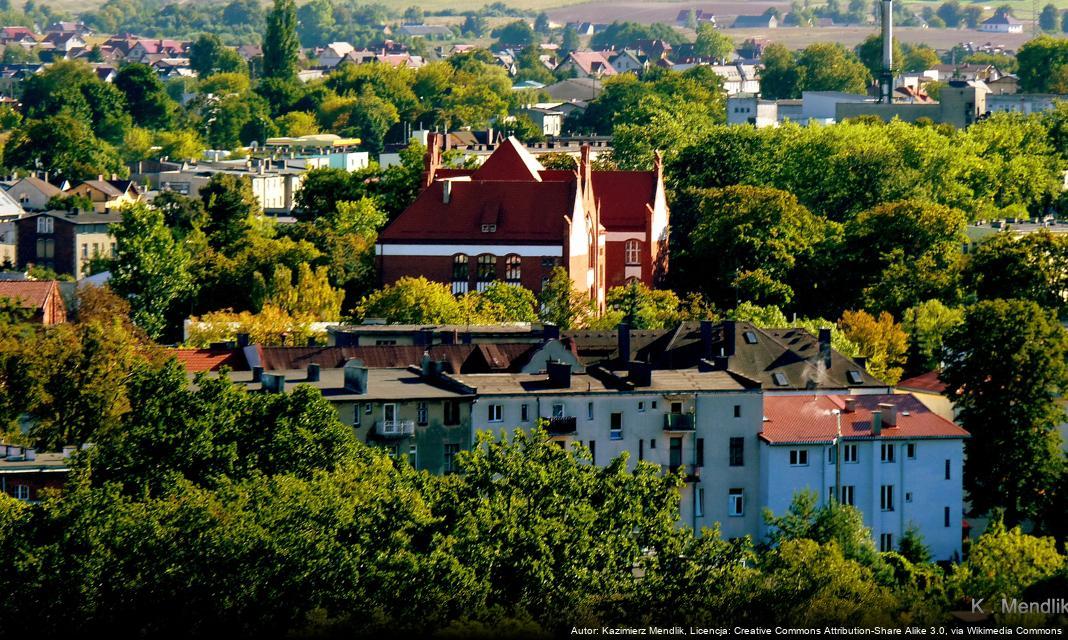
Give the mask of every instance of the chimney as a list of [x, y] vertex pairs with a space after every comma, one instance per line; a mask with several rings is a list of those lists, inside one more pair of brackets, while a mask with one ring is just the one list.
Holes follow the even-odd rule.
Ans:
[[591, 147], [587, 144], [583, 144], [580, 149], [579, 172], [583, 187], [584, 192], [590, 188], [592, 179]]
[[352, 359], [347, 362], [344, 367], [344, 385], [346, 390], [358, 394], [363, 394], [367, 393], [368, 387], [368, 369], [360, 359]]
[[878, 407], [882, 414], [884, 423], [887, 428], [893, 428], [897, 426], [897, 409], [896, 405], [889, 403], [879, 403]]
[[261, 382], [264, 370], [263, 366], [252, 366], [252, 382]]
[[551, 323], [543, 324], [543, 339], [548, 340], [555, 340], [560, 338], [560, 334], [559, 327]]
[[872, 411], [871, 427], [872, 431], [872, 435], [877, 436], [881, 435], [882, 427], [882, 412], [878, 409]]
[[242, 348], [249, 346], [250, 342], [250, 335], [247, 333], [239, 333], [236, 335], [237, 347]]
[[701, 352], [701, 358], [712, 358], [713, 328], [713, 321], [705, 319], [700, 322]]
[[28, 461], [32, 461], [36, 460], [36, 449], [31, 447], [32, 448], [24, 448], [24, 460]]
[[315, 363], [310, 363], [307, 367], [307, 381], [311, 382], [315, 382], [320, 380], [321, 368], [319, 364]]
[[421, 361], [421, 371], [423, 376], [429, 376], [432, 372], [432, 368], [433, 362], [431, 357], [428, 351], [424, 351]]
[[725, 320], [722, 322], [723, 330], [723, 336], [724, 346], [722, 349], [722, 355], [729, 357], [735, 355], [737, 326], [735, 320]]
[[104, 178], [103, 174], [98, 174], [97, 179], [99, 181], [103, 181], [104, 179]]
[[569, 388], [571, 385], [571, 365], [567, 363], [551, 360], [547, 364], [548, 379], [551, 385], [556, 388]]
[[427, 149], [424, 162], [424, 188], [428, 187], [433, 183], [437, 171], [441, 165], [441, 148], [442, 142], [441, 135], [436, 132], [432, 132], [427, 134]]
[[629, 362], [631, 354], [630, 341], [630, 325], [624, 322], [618, 325], [617, 330], [617, 340], [618, 358], [623, 362]]
[[264, 373], [261, 377], [261, 389], [266, 392], [281, 393], [285, 393], [286, 378], [284, 374]]
[[651, 373], [652, 369], [651, 364], [639, 361], [630, 361], [628, 364], [628, 381], [632, 383], [635, 387], [647, 387], [651, 385]]
[[854, 413], [856, 410], [856, 398], [848, 397], [844, 399], [844, 413]]
[[830, 370], [832, 362], [831, 353], [831, 328], [820, 328], [818, 334], [819, 358], [826, 370]]

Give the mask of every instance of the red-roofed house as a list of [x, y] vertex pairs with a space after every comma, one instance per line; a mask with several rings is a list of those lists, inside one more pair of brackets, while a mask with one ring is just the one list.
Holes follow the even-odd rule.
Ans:
[[963, 444], [968, 432], [932, 411], [910, 394], [839, 396], [841, 395], [764, 395], [764, 423], [760, 436], [760, 503], [779, 515], [785, 512], [795, 494], [805, 491], [815, 492], [821, 504], [834, 499], [837, 487], [842, 502], [859, 508], [881, 551], [897, 550], [902, 535], [911, 526], [917, 527], [936, 560], [960, 558], [963, 520]]
[[454, 294], [484, 289], [496, 279], [539, 291], [555, 265], [568, 270], [575, 287], [603, 307], [606, 290], [634, 279], [653, 287], [666, 271], [668, 221], [669, 217], [659, 157], [654, 172], [592, 171], [588, 147], [583, 149], [579, 171], [545, 170], [515, 138], [506, 139], [476, 171], [442, 168], [442, 137], [434, 134], [428, 142], [424, 189], [414, 202], [380, 234], [377, 249], [380, 274], [385, 285], [407, 276], [423, 276], [435, 281], [451, 283]]
[[66, 322], [66, 309], [60, 290], [58, 282], [53, 280], [45, 281], [15, 280], [17, 281], [0, 281], [0, 298], [7, 298], [17, 301], [22, 308], [32, 310], [33, 314], [30, 319], [33, 322], [46, 325], [53, 325]]
[[565, 74], [572, 73], [577, 77], [587, 77], [591, 78], [617, 75], [617, 71], [612, 65], [604, 52], [594, 51], [576, 51], [570, 53], [566, 59], [556, 68]]
[[901, 381], [896, 386], [897, 392], [911, 394], [921, 401], [934, 413], [948, 420], [955, 420], [956, 414], [952, 401], [945, 395], [946, 387], [939, 377], [940, 371], [936, 369]]

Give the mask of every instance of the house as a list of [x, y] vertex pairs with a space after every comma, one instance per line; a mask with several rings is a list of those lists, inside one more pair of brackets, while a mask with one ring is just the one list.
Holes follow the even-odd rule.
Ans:
[[604, 30], [606, 25], [589, 22], [570, 22], [565, 25], [565, 29], [569, 28], [574, 30], [579, 36], [591, 36]]
[[33, 176], [28, 176], [18, 180], [6, 189], [6, 194], [26, 211], [43, 211], [47, 209], [49, 201], [54, 197], [61, 194], [63, 189], [43, 179]]
[[778, 125], [778, 103], [774, 100], [762, 99], [753, 94], [739, 94], [728, 96], [726, 106], [727, 124], [734, 125], [753, 125], [758, 128]]
[[[316, 159], [309, 157], [293, 161], [294, 166], [290, 166], [290, 159], [283, 159], [275, 164], [267, 157], [234, 162], [228, 161], [183, 165], [178, 169], [169, 170], [165, 169], [147, 177], [149, 181], [157, 186], [160, 191], [171, 191], [191, 197], [199, 197], [199, 192], [215, 174], [225, 173], [249, 179], [253, 192], [266, 214], [287, 214], [293, 211], [296, 205], [296, 195], [302, 183], [306, 165], [315, 166], [334, 166], [333, 154], [329, 153]], [[345, 161], [341, 154], [337, 154], [339, 163]]]
[[357, 325], [335, 325], [328, 330], [328, 343], [337, 346], [415, 346], [424, 347], [436, 345], [469, 344], [536, 344], [546, 340], [559, 338], [559, 331], [550, 325], [542, 326], [525, 323], [512, 323], [497, 325], [421, 325], [368, 323]]
[[562, 73], [571, 74], [577, 77], [597, 78], [616, 75], [617, 71], [608, 60], [605, 52], [585, 51], [576, 51], [571, 53], [556, 69]]
[[619, 73], [639, 73], [645, 70], [649, 63], [647, 58], [636, 51], [631, 49], [624, 49], [616, 53], [610, 58], [610, 62], [614, 69]]
[[29, 502], [38, 502], [42, 497], [45, 490], [59, 490], [63, 488], [69, 469], [69, 458], [75, 451], [76, 447], [64, 447], [61, 453], [39, 453], [33, 448], [0, 443], [0, 492], [18, 500]]
[[945, 394], [946, 386], [940, 379], [940, 370], [933, 370], [899, 381], [895, 388], [896, 392], [910, 394], [919, 400], [933, 412], [937, 415], [951, 421], [956, 419], [955, 411], [953, 403]]
[[5, 26], [0, 29], [0, 43], [4, 44], [15, 43], [20, 43], [26, 40], [27, 38], [35, 40], [36, 35], [30, 27], [20, 26]]
[[115, 244], [109, 228], [122, 220], [121, 213], [113, 210], [108, 213], [52, 211], [27, 215], [17, 221], [18, 240], [17, 267], [23, 271], [31, 265], [38, 265], [53, 269], [58, 273], [72, 275], [79, 279], [87, 275], [87, 263], [94, 257], [109, 257], [114, 254]]
[[676, 19], [676, 23], [681, 26], [685, 26], [689, 23], [692, 11], [693, 17], [697, 24], [706, 23], [716, 26], [716, 19], [714, 14], [700, 9], [685, 9], [678, 12]]
[[765, 396], [760, 437], [760, 503], [778, 515], [786, 512], [796, 492], [814, 491], [821, 504], [836, 499], [859, 509], [881, 552], [895, 550], [908, 527], [917, 527], [935, 560], [960, 559], [964, 508], [962, 476], [964, 440], [969, 436], [965, 430], [930, 410], [914, 396], [901, 394], [844, 396], [812, 394]]
[[575, 101], [589, 102], [595, 99], [603, 89], [603, 84], [595, 78], [585, 77], [577, 77], [562, 80], [544, 87], [544, 92], [554, 101], [566, 102]]
[[49, 32], [41, 42], [41, 46], [46, 46], [59, 52], [66, 53], [75, 49], [84, 48], [86, 43], [81, 36], [73, 32]]
[[142, 195], [136, 184], [128, 180], [121, 180], [114, 178], [106, 180], [100, 175], [98, 179], [84, 181], [64, 192], [68, 196], [79, 196], [87, 198], [93, 203], [94, 210], [98, 213], [105, 213], [111, 210], [117, 210], [126, 205], [141, 201]]
[[31, 322], [48, 326], [66, 322], [66, 307], [57, 281], [10, 280], [12, 281], [0, 281], [0, 298], [7, 298], [17, 301], [22, 308], [32, 310]]
[[995, 33], [1023, 33], [1023, 22], [1011, 16], [1008, 12], [999, 10], [994, 16], [983, 21], [979, 25], [979, 31]]
[[529, 118], [541, 132], [544, 136], [551, 137], [555, 137], [561, 135], [565, 116], [563, 112], [555, 108], [557, 104], [551, 103], [537, 103], [517, 109], [516, 114], [525, 116]]
[[576, 288], [603, 309], [606, 290], [634, 279], [653, 287], [666, 273], [668, 214], [661, 164], [658, 154], [654, 171], [592, 171], [589, 145], [582, 148], [578, 172], [547, 170], [516, 140], [510, 137], [500, 144], [478, 169], [451, 169], [442, 167], [442, 137], [434, 133], [429, 138], [423, 189], [414, 202], [380, 233], [376, 249], [378, 268], [384, 285], [406, 276], [423, 276], [439, 282], [450, 283], [454, 294], [483, 290], [496, 280], [517, 284], [538, 292], [556, 266], [564, 267]]
[[0, 270], [5, 265], [10, 267], [15, 265], [17, 258], [17, 220], [26, 214], [21, 206], [16, 202], [4, 191], [0, 191]]
[[731, 28], [740, 29], [776, 29], [778, 26], [778, 19], [772, 14], [765, 13], [760, 15], [741, 15], [737, 16], [731, 26]]
[[316, 50], [316, 58], [318, 59], [319, 65], [325, 68], [333, 68], [337, 66], [344, 60], [348, 54], [354, 52], [355, 48], [347, 42], [333, 42], [320, 49]]
[[1009, 95], [1016, 94], [1018, 90], [1019, 80], [1018, 76], [1011, 74], [1004, 74], [996, 79], [987, 81], [986, 84], [991, 91], [991, 95]]
[[84, 22], [78, 21], [58, 21], [50, 24], [45, 30], [45, 33], [52, 33], [56, 32], [67, 33], [75, 33], [84, 36], [92, 33], [92, 29], [87, 26]]

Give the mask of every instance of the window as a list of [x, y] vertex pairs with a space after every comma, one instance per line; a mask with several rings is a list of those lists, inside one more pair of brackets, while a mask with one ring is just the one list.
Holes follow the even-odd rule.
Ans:
[[465, 254], [460, 253], [453, 256], [452, 277], [452, 293], [456, 295], [468, 292], [469, 272], [469, 257]]
[[625, 264], [629, 266], [640, 265], [641, 261], [641, 242], [635, 239], [626, 240], [624, 247], [625, 257]]
[[82, 257], [83, 259], [87, 259], [89, 258], [89, 254], [88, 245], [87, 243], [82, 243], [81, 248]]
[[881, 533], [880, 536], [880, 552], [888, 552], [893, 551], [893, 537], [891, 533]]
[[551, 410], [553, 418], [561, 418], [566, 416], [565, 408], [564, 404], [560, 403], [554, 403]]
[[354, 403], [354, 426], [359, 426], [361, 422], [361, 408], [359, 403]]
[[909, 459], [916, 459], [916, 445], [913, 443], [909, 443], [905, 445], [906, 451], [906, 457]]
[[883, 463], [893, 463], [895, 460], [895, 445], [886, 443], [882, 443], [880, 449], [880, 458]]
[[50, 259], [54, 258], [54, 240], [50, 238], [44, 239], [38, 238], [36, 242], [37, 256], [38, 259]]
[[521, 257], [513, 254], [506, 257], [506, 265], [505, 280], [510, 284], [519, 284], [521, 280]]
[[502, 406], [499, 404], [490, 404], [487, 406], [488, 422], [502, 422]]
[[788, 386], [788, 378], [784, 373], [780, 372], [773, 373], [773, 382], [778, 386]]
[[594, 241], [593, 225], [592, 220], [588, 215], [586, 219], [587, 235], [588, 257], [588, 269], [594, 269], [596, 264], [596, 247]]
[[700, 467], [704, 467], [704, 438], [697, 438], [695, 445], [695, 466]]
[[413, 444], [409, 446], [408, 456], [408, 460], [409, 464], [413, 467], [418, 467], [417, 449], [417, 445]]
[[488, 224], [481, 224], [481, 231], [484, 233], [494, 233], [498, 225], [490, 223]]
[[837, 460], [837, 451], [836, 446], [832, 446], [827, 448], [827, 461], [829, 465], [835, 465]]
[[525, 403], [521, 405], [521, 422], [525, 422], [529, 421], [528, 405]]
[[861, 384], [863, 380], [861, 375], [859, 371], [853, 370], [848, 370], [847, 375], [848, 381], [852, 384]]
[[944, 473], [946, 481], [951, 479], [951, 461], [948, 459], [946, 459], [944, 465]]
[[24, 485], [20, 484], [15, 486], [15, 490], [14, 497], [19, 500], [28, 501], [30, 498], [30, 489], [28, 485]]
[[588, 442], [588, 447], [590, 451], [591, 457], [591, 464], [596, 464], [596, 441], [592, 440]]
[[858, 463], [858, 446], [855, 444], [843, 444], [843, 458], [845, 463]]
[[446, 400], [443, 407], [444, 411], [443, 421], [446, 426], [460, 425], [460, 405], [458, 400]]
[[670, 406], [670, 412], [673, 414], [681, 414], [683, 405], [681, 402], [672, 402]]
[[673, 468], [681, 467], [682, 463], [682, 437], [671, 437], [669, 443], [669, 466]]
[[704, 487], [698, 487], [695, 492], [695, 517], [703, 517], [704, 513]]
[[459, 453], [460, 445], [458, 444], [443, 444], [444, 473], [453, 473], [457, 471], [455, 460], [456, 455]]
[[738, 488], [733, 488], [729, 490], [728, 501], [728, 516], [735, 517], [739, 517], [744, 515], [744, 494], [742, 489]]
[[734, 405], [733, 410], [735, 419], [736, 418], [740, 418], [741, 416], [741, 405]]
[[880, 507], [882, 511], [894, 511], [894, 485], [882, 485], [880, 491]]
[[371, 415], [373, 411], [373, 407], [371, 403], [366, 403], [364, 406], [364, 413], [367, 415]]
[[852, 506], [855, 504], [854, 496], [855, 492], [855, 485], [842, 485], [841, 489], [842, 493], [841, 500], [841, 504]]
[[740, 437], [731, 437], [729, 441], [729, 466], [744, 466], [744, 438]]
[[375, 342], [375, 346], [391, 346], [396, 345], [396, 339], [377, 339]]
[[425, 427], [428, 423], [428, 407], [427, 402], [423, 401], [417, 402], [417, 424]]
[[905, 495], [905, 502], [908, 503], [912, 503], [913, 499], [913, 493], [911, 492], [906, 492]]
[[655, 439], [650, 439], [650, 444], [649, 448], [651, 449], [655, 449], [656, 447], [656, 439], [654, 438]]
[[496, 278], [496, 256], [489, 254], [483, 254], [478, 256], [477, 261], [477, 292], [483, 292]]
[[644, 460], [644, 446], [645, 442], [643, 438], [639, 440], [639, 445], [638, 460], [640, 461]]
[[949, 528], [951, 525], [951, 511], [949, 505], [944, 508], [944, 527]]
[[747, 344], [757, 344], [758, 341], [756, 333], [752, 331], [746, 331], [742, 333], [744, 339]]
[[656, 400], [652, 400], [651, 403], [651, 407], [653, 410], [657, 409], [658, 404]]
[[797, 450], [789, 450], [789, 460], [791, 466], [808, 466], [808, 451], [804, 449]]
[[54, 219], [48, 215], [42, 215], [37, 218], [37, 234], [50, 234], [54, 232]]
[[623, 425], [623, 414], [620, 412], [615, 412], [610, 414], [610, 428], [611, 432], [610, 436], [612, 440], [621, 440], [623, 437], [622, 431]]
[[594, 402], [587, 402], [587, 420], [594, 420]]
[[645, 403], [644, 401], [638, 401], [638, 410], [639, 412], [643, 412], [646, 410]]

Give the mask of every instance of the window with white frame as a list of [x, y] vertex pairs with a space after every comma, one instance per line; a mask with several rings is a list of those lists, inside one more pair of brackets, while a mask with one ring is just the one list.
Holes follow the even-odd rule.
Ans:
[[625, 259], [625, 264], [628, 266], [636, 266], [641, 264], [641, 241], [634, 239], [626, 240], [624, 247]]
[[14, 497], [19, 500], [28, 501], [30, 498], [30, 486], [21, 484], [15, 486], [14, 491]]
[[496, 278], [496, 256], [489, 254], [483, 254], [478, 256], [477, 261], [477, 292], [484, 292]]
[[520, 284], [521, 280], [521, 257], [514, 254], [506, 256], [505, 280], [510, 284]]
[[858, 446], [855, 444], [843, 444], [843, 460], [847, 463], [858, 463]]
[[487, 406], [488, 422], [502, 422], [502, 406], [499, 404], [490, 404]]
[[562, 418], [566, 416], [564, 404], [560, 403], [553, 403], [551, 409], [553, 418]]
[[428, 403], [425, 401], [419, 401], [417, 404], [417, 424], [423, 426], [428, 425]]
[[880, 489], [880, 507], [882, 511], [894, 511], [894, 485], [882, 485]]
[[698, 487], [695, 492], [695, 517], [704, 517], [704, 487]]
[[587, 402], [587, 420], [594, 420], [594, 402]]
[[728, 499], [728, 516], [735, 517], [744, 516], [744, 493], [742, 488], [733, 488], [729, 490]]
[[808, 451], [805, 449], [794, 449], [789, 451], [789, 464], [792, 466], [808, 466]]
[[54, 232], [54, 219], [48, 215], [40, 215], [37, 219], [37, 234], [50, 234]]
[[623, 440], [623, 414], [620, 412], [615, 412], [610, 414], [610, 438], [613, 440]]
[[895, 460], [895, 445], [891, 443], [882, 443], [880, 447], [880, 458], [883, 463], [893, 463]]
[[458, 253], [453, 256], [452, 275], [452, 294], [457, 295], [467, 293], [469, 284], [469, 258], [466, 254]]

